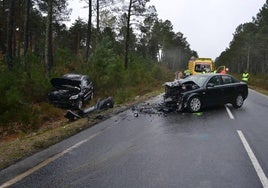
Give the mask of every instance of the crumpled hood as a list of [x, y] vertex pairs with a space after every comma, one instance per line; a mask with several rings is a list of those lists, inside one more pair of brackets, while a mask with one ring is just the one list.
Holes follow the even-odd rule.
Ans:
[[80, 89], [80, 84], [81, 82], [77, 80], [73, 80], [62, 78], [52, 78], [54, 79], [50, 79], [52, 80], [50, 81], [53, 87], [57, 88], [67, 86], [73, 86], [74, 88], [77, 87], [75, 88]]
[[60, 87], [63, 89], [58, 89], [49, 93], [48, 92], [48, 97], [50, 101], [58, 101], [67, 100], [72, 96], [79, 94], [79, 89], [76, 88], [78, 87], [72, 87], [72, 89], [68, 88], [70, 89], [64, 89], [65, 86]]
[[178, 79], [180, 80], [176, 80], [172, 82], [167, 82], [163, 85], [165, 86], [174, 87], [180, 86], [184, 84], [189, 84], [198, 85], [193, 81], [185, 79]]

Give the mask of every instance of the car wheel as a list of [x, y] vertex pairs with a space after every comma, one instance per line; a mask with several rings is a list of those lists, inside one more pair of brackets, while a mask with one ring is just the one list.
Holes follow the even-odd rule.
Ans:
[[238, 94], [236, 98], [235, 99], [234, 103], [232, 104], [234, 108], [238, 108], [242, 107], [244, 100], [241, 94]]
[[188, 102], [188, 110], [191, 112], [196, 112], [200, 111], [201, 107], [201, 101], [199, 97], [193, 96], [195, 97], [190, 98]]

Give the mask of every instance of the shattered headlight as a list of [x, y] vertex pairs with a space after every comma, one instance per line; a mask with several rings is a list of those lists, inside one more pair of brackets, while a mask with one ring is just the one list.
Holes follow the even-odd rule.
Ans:
[[74, 100], [78, 99], [79, 95], [74, 95], [70, 97], [69, 100]]

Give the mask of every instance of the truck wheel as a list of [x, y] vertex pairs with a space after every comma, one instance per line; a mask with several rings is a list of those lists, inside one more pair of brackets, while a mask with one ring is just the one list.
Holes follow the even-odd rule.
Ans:
[[244, 100], [241, 94], [238, 94], [236, 98], [235, 99], [234, 103], [232, 104], [234, 108], [238, 108], [242, 107]]
[[196, 96], [195, 96], [193, 97], [192, 97], [189, 99], [187, 107], [190, 112], [196, 112], [200, 111], [202, 103], [201, 102], [200, 98]]

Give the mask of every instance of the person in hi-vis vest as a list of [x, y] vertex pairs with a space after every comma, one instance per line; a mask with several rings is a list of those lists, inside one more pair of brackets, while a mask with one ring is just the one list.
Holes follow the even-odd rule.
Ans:
[[242, 81], [247, 83], [249, 79], [249, 73], [246, 71], [242, 73]]

